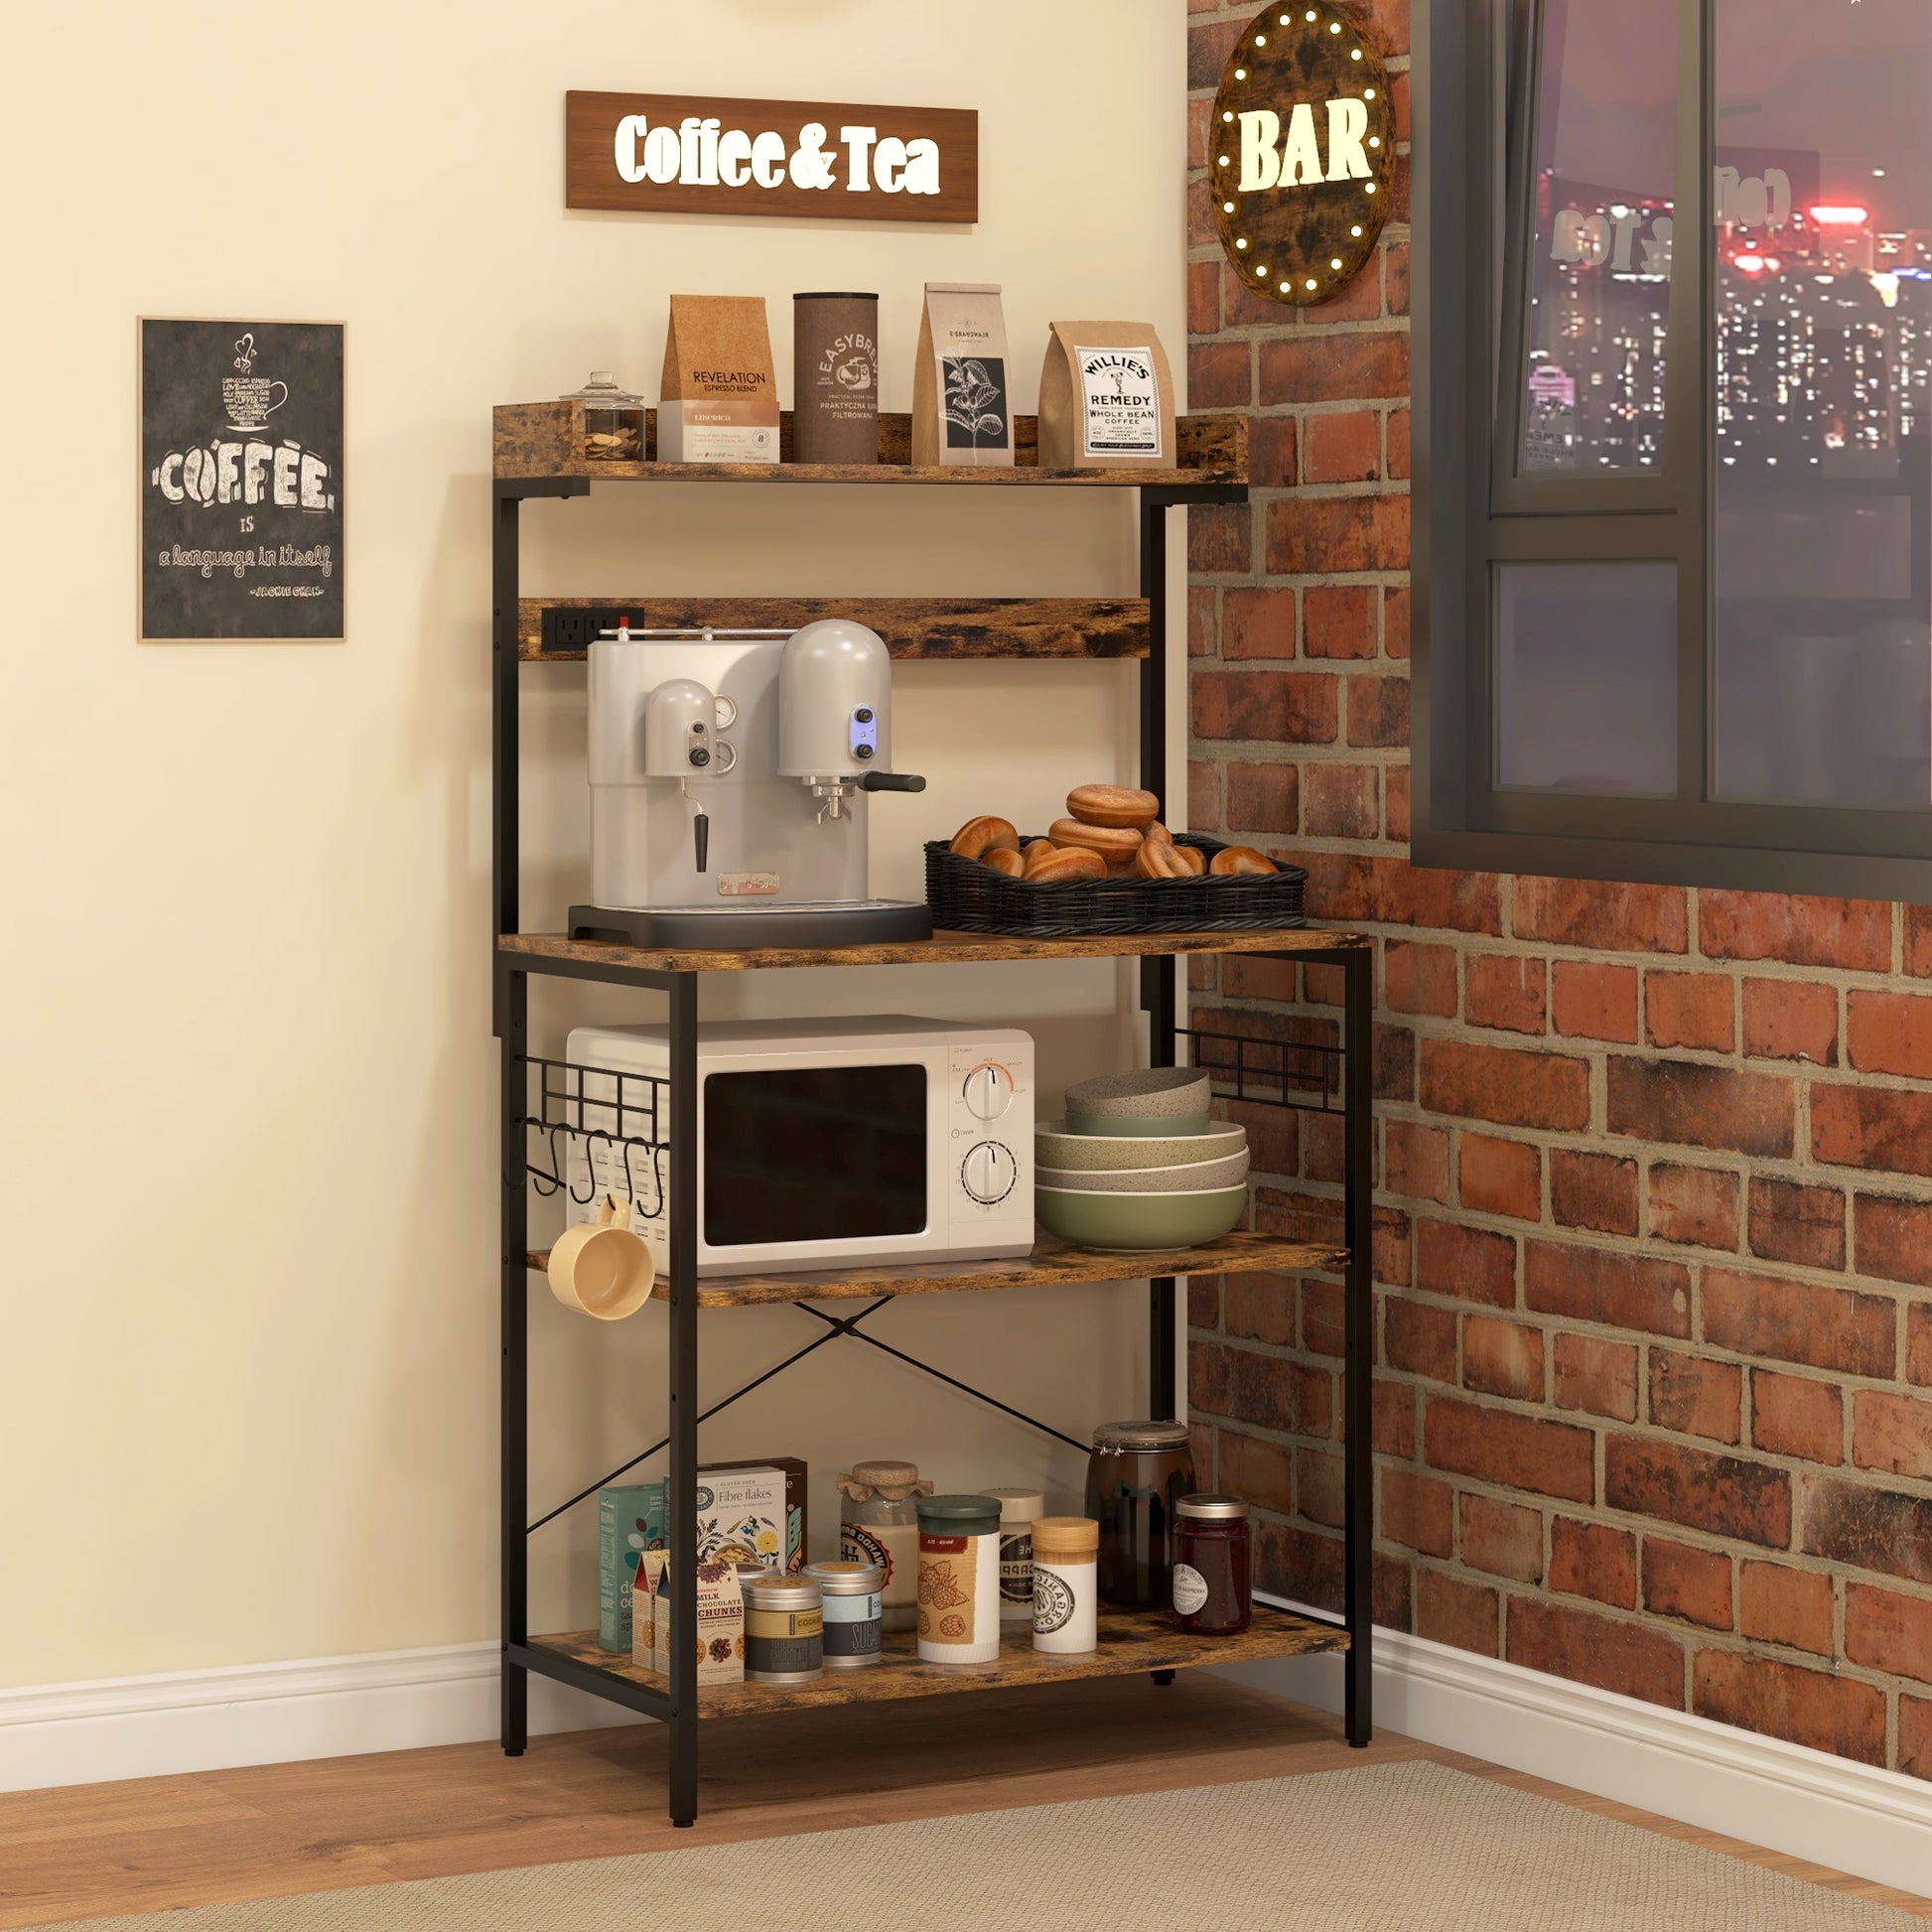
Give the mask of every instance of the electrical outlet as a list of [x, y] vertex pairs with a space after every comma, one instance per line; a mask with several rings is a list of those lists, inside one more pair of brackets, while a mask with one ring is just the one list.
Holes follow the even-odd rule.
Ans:
[[545, 654], [583, 653], [605, 630], [615, 630], [624, 613], [619, 610], [552, 606], [542, 612], [542, 647]]

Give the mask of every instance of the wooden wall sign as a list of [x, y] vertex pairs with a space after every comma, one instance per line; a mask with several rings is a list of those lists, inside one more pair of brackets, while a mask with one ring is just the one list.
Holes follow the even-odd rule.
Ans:
[[139, 325], [140, 555], [138, 635], [148, 641], [341, 641], [344, 636], [344, 325], [334, 323], [142, 319]]
[[977, 111], [570, 90], [566, 96], [566, 206], [589, 209], [967, 223], [977, 220]]
[[1210, 179], [1218, 229], [1227, 258], [1249, 287], [1284, 305], [1312, 306], [1336, 297], [1367, 264], [1388, 216], [1395, 171], [1395, 121], [1384, 58], [1355, 21], [1323, 0], [1277, 1], [1252, 20], [1230, 55], [1214, 103], [1209, 130]]

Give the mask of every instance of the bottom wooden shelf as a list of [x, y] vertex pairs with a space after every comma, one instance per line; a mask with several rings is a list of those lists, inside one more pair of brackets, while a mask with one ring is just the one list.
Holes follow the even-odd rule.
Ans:
[[[1345, 1651], [1350, 1641], [1341, 1627], [1257, 1604], [1251, 1629], [1239, 1636], [1215, 1638], [1183, 1635], [1170, 1612], [1102, 1610], [1096, 1651], [1066, 1657], [1034, 1651], [1030, 1632], [1019, 1626], [1004, 1641], [998, 1663], [945, 1667], [919, 1663], [913, 1633], [888, 1633], [881, 1665], [855, 1672], [829, 1672], [812, 1684], [796, 1687], [745, 1684], [699, 1687], [700, 1718], [765, 1714], [786, 1709], [887, 1701], [1187, 1668], [1301, 1654]], [[554, 1653], [605, 1675], [667, 1696], [668, 1680], [600, 1647], [592, 1631], [532, 1639], [530, 1649]]]

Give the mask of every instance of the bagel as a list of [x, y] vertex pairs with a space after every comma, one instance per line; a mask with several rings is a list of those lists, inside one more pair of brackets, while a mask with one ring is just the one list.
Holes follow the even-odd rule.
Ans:
[[1030, 854], [1025, 878], [1031, 883], [1044, 885], [1105, 879], [1107, 873], [1106, 864], [1099, 854], [1087, 849], [1050, 849], [1043, 852], [1036, 846], [1037, 860]]
[[1156, 880], [1192, 877], [1192, 870], [1188, 865], [1181, 849], [1170, 843], [1149, 838], [1144, 842], [1136, 858], [1136, 871], [1143, 879]]
[[966, 822], [953, 837], [950, 847], [951, 853], [970, 860], [981, 860], [990, 849], [1019, 849], [1020, 841], [1017, 831], [1011, 822], [997, 816], [983, 815]]
[[1068, 794], [1066, 802], [1069, 816], [1090, 826], [1143, 828], [1157, 819], [1161, 810], [1159, 798], [1151, 792], [1112, 784], [1089, 784], [1076, 787]]
[[994, 846], [987, 849], [982, 855], [980, 863], [997, 872], [1012, 878], [1021, 878], [1026, 870], [1023, 856], [1016, 848], [1008, 846]]
[[1099, 826], [1072, 819], [1060, 819], [1049, 828], [1048, 836], [1055, 846], [1081, 848], [1096, 852], [1107, 862], [1132, 862], [1143, 841], [1140, 831], [1132, 828]]
[[1160, 843], [1173, 844], [1173, 836], [1169, 828], [1157, 819], [1146, 827], [1143, 834], [1144, 840], [1151, 843]]
[[1253, 848], [1237, 846], [1226, 848], [1215, 855], [1209, 866], [1210, 873], [1216, 876], [1252, 876], [1275, 874], [1279, 869], [1275, 863]]
[[1173, 844], [1168, 848], [1183, 867], [1187, 876], [1197, 877], [1204, 876], [1207, 871], [1206, 857], [1198, 847]]

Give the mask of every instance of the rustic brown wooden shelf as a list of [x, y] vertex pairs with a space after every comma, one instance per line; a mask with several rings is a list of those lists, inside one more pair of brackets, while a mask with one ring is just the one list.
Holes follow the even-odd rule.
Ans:
[[[701, 1310], [1113, 1282], [1163, 1276], [1341, 1271], [1348, 1259], [1344, 1249], [1239, 1230], [1219, 1240], [1197, 1246], [1123, 1255], [1071, 1247], [1050, 1239], [1042, 1240], [1030, 1256], [923, 1266], [893, 1266], [810, 1273], [716, 1276], [699, 1281], [697, 1301]], [[543, 1273], [548, 1267], [548, 1251], [530, 1251], [526, 1259], [531, 1270]], [[660, 1276], [652, 1291], [652, 1300], [669, 1301], [669, 1284]]]
[[991, 485], [1054, 485], [1245, 489], [1248, 479], [1248, 425], [1245, 416], [1181, 416], [1176, 425], [1175, 467], [1065, 471], [1038, 468], [1036, 418], [1015, 417], [1016, 462], [1010, 467], [913, 467], [910, 463], [910, 417], [902, 414], [880, 415], [880, 463], [870, 466], [803, 465], [792, 462], [792, 412], [782, 411], [779, 464], [661, 463], [655, 460], [657, 411], [646, 410], [645, 461], [592, 462], [586, 458], [582, 402], [559, 401], [495, 406], [493, 474], [501, 481], [565, 478], [607, 482], [632, 482]]
[[527, 662], [583, 661], [587, 651], [543, 648], [543, 615], [546, 610], [592, 610], [624, 614], [636, 628], [793, 629], [825, 618], [842, 617], [862, 621], [881, 635], [895, 660], [1027, 659], [1113, 659], [1146, 657], [1149, 649], [1149, 607], [1146, 599], [743, 599], [586, 598], [520, 599], [518, 609], [518, 653]]
[[[1258, 1604], [1250, 1630], [1233, 1637], [1197, 1637], [1180, 1632], [1171, 1612], [1101, 1610], [1097, 1650], [1069, 1657], [1035, 1651], [1029, 1630], [1004, 1637], [998, 1663], [946, 1666], [919, 1663], [912, 1633], [888, 1633], [881, 1665], [860, 1671], [826, 1673], [816, 1682], [794, 1687], [749, 1684], [698, 1687], [699, 1717], [707, 1719], [767, 1714], [783, 1710], [900, 1700], [1347, 1650], [1350, 1641], [1343, 1628]], [[595, 1631], [534, 1638], [530, 1646], [668, 1697], [668, 1680], [597, 1645]]]
[[1260, 952], [1318, 953], [1372, 945], [1369, 937], [1349, 930], [1304, 927], [1168, 933], [1093, 934], [1062, 938], [1034, 938], [941, 931], [928, 940], [827, 948], [649, 949], [572, 939], [560, 934], [500, 934], [498, 952], [531, 963], [547, 961], [659, 973], [729, 971], [856, 965], [900, 965]]

